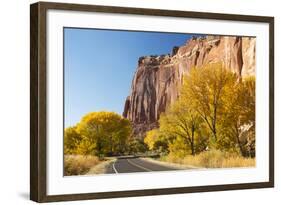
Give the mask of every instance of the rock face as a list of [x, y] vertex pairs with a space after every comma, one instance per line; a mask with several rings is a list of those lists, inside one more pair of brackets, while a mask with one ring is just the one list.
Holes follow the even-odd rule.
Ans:
[[139, 57], [138, 66], [134, 75], [131, 87], [131, 92], [125, 102], [123, 116], [130, 120], [133, 124], [134, 132], [136, 136], [142, 137], [145, 132], [157, 127], [160, 114], [166, 110], [167, 106], [174, 102], [177, 98], [179, 94], [179, 89], [183, 80], [183, 76], [188, 74], [191, 68], [195, 67], [199, 67], [209, 63], [222, 62], [228, 68], [242, 78], [248, 76], [255, 75], [255, 38], [245, 37], [208, 36], [206, 37], [194, 37], [187, 41], [185, 45], [178, 47], [174, 47], [171, 54], [158, 56], [151, 56]]

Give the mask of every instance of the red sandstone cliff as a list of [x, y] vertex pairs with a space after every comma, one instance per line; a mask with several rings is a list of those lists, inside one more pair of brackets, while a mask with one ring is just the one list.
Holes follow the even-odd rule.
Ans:
[[245, 37], [233, 37], [211, 36], [194, 38], [187, 41], [185, 45], [174, 48], [171, 55], [151, 56], [146, 56], [139, 59], [138, 65], [132, 82], [130, 95], [126, 99], [123, 116], [132, 121], [135, 135], [142, 136], [144, 132], [152, 129], [158, 126], [158, 120], [161, 113], [172, 103], [177, 99], [179, 92], [179, 88], [182, 83], [183, 75], [186, 75], [192, 67], [199, 67], [205, 64], [216, 62], [221, 62], [232, 71], [236, 73], [241, 77], [249, 76], [255, 74], [255, 38]]

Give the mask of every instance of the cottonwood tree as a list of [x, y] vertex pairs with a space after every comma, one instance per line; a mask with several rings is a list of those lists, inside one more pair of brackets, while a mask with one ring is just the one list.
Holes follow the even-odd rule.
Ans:
[[186, 99], [188, 106], [198, 114], [204, 121], [210, 131], [213, 138], [209, 141], [213, 142], [211, 146], [215, 146], [216, 142], [218, 138], [218, 126], [222, 118], [223, 113], [227, 112], [224, 105], [224, 102], [228, 95], [231, 95], [231, 91], [237, 82], [238, 78], [235, 74], [229, 71], [220, 63], [213, 63], [207, 65], [200, 68], [195, 68], [191, 69], [190, 73], [185, 79], [181, 90], [181, 94], [182, 98]]
[[195, 155], [196, 147], [195, 143], [196, 141], [196, 132], [199, 131], [200, 125], [202, 122], [201, 118], [196, 111], [191, 108], [187, 103], [186, 99], [182, 97], [180, 97], [167, 111], [160, 116], [160, 131], [164, 133], [168, 136], [173, 139], [173, 138], [177, 141], [181, 141], [188, 146], [192, 155]]
[[91, 154], [99, 156], [108, 155], [112, 155], [121, 154], [125, 152], [127, 140], [131, 133], [131, 124], [128, 120], [113, 112], [104, 112], [92, 112], [84, 116], [81, 121], [77, 125], [77, 131], [82, 137], [81, 144], [77, 147], [78, 151], [82, 154]]
[[146, 143], [149, 149], [150, 150], [158, 152], [161, 154], [165, 154], [167, 152], [168, 146], [168, 141], [166, 137], [161, 133], [159, 129], [154, 129], [147, 132], [145, 137], [144, 139], [144, 143]]
[[77, 131], [75, 126], [71, 127], [69, 127], [65, 129], [64, 136], [64, 153], [67, 154], [76, 154], [77, 148], [78, 147], [80, 143], [82, 138], [80, 134]]
[[234, 144], [238, 146], [240, 154], [243, 156], [255, 156], [255, 77], [249, 77], [244, 79], [238, 83], [233, 88], [231, 97], [229, 96], [225, 102], [225, 106], [229, 112], [224, 112], [224, 120], [222, 124], [222, 128], [224, 132], [224, 143], [222, 143], [224, 148], [231, 147], [235, 147], [231, 144]]

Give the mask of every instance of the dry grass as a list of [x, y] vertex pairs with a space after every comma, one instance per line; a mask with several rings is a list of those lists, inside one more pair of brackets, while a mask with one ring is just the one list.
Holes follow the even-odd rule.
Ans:
[[103, 174], [105, 174], [109, 166], [116, 161], [116, 158], [112, 157], [107, 157], [105, 161], [103, 161], [97, 165], [92, 167], [86, 174], [87, 175]]
[[254, 167], [255, 165], [255, 158], [245, 158], [236, 154], [232, 154], [226, 153], [216, 150], [211, 150], [213, 151], [206, 151], [194, 156], [189, 155], [183, 158], [179, 158], [171, 154], [167, 156], [162, 158], [163, 161], [182, 164], [186, 165], [190, 165], [198, 167], [209, 168], [224, 168], [245, 167]]
[[255, 167], [255, 158], [245, 158], [237, 157], [234, 157], [230, 158], [228, 160], [224, 160], [222, 164], [222, 167]]
[[82, 175], [87, 173], [92, 167], [97, 165], [101, 162], [98, 157], [89, 155], [85, 156], [81, 155], [65, 155], [64, 158], [64, 174], [65, 176], [78, 175]]

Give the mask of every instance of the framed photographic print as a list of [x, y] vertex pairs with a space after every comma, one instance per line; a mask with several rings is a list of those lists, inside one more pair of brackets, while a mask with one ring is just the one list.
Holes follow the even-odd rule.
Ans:
[[31, 89], [30, 188], [30, 199], [39, 202], [44, 202], [169, 194], [274, 187], [274, 17], [210, 13], [87, 5], [39, 2], [31, 5], [30, 34]]

